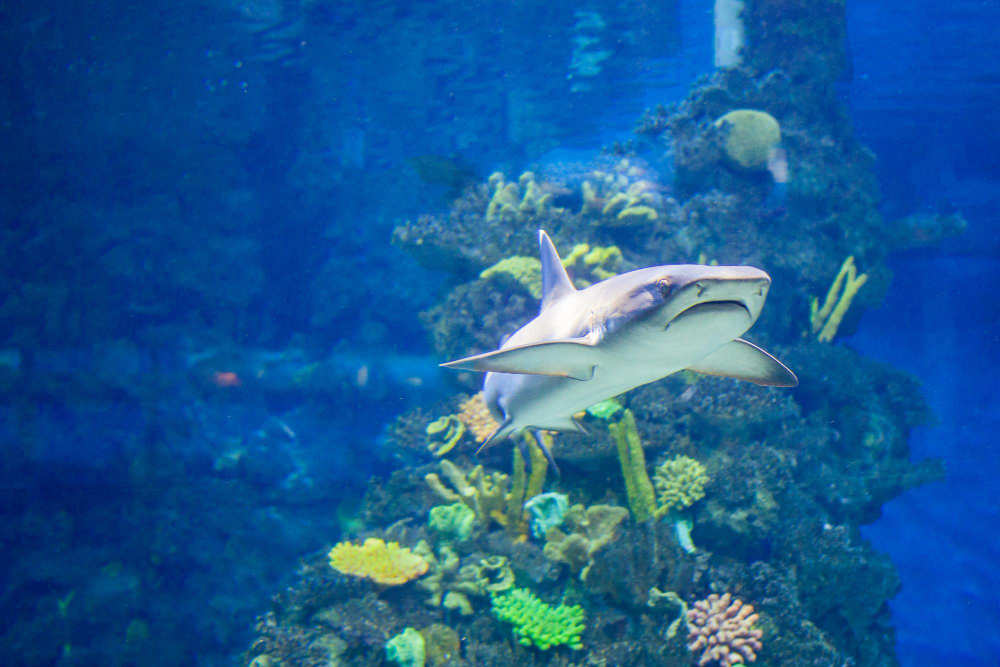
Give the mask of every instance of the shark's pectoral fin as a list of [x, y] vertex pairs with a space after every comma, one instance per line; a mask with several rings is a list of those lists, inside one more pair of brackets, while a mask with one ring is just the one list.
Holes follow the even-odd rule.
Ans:
[[707, 357], [688, 367], [689, 371], [709, 375], [730, 377], [766, 386], [793, 387], [798, 385], [797, 377], [778, 360], [760, 348], [742, 339], [736, 339], [719, 348]]
[[442, 364], [442, 367], [486, 372], [556, 376], [584, 381], [592, 379], [596, 364], [596, 354], [592, 340], [588, 338], [579, 338], [542, 342], [502, 349]]

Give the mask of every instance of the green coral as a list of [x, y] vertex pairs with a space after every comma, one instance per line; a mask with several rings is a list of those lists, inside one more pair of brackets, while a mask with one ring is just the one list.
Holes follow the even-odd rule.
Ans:
[[455, 415], [447, 415], [432, 422], [426, 427], [427, 446], [434, 456], [439, 457], [451, 451], [465, 435], [466, 425]]
[[475, 512], [463, 503], [458, 502], [448, 505], [440, 505], [432, 507], [429, 512], [429, 527], [448, 541], [462, 542], [468, 539], [473, 529], [475, 520]]
[[633, 413], [626, 409], [620, 422], [609, 424], [609, 430], [616, 444], [626, 488], [627, 499], [635, 521], [639, 522], [648, 520], [657, 516], [657, 509], [654, 488], [647, 472], [644, 452], [639, 438]]
[[581, 213], [597, 215], [602, 218], [602, 222], [609, 226], [625, 226], [647, 222], [657, 219], [658, 214], [656, 209], [662, 205], [662, 197], [658, 192], [659, 188], [645, 169], [622, 158], [610, 171], [596, 170], [590, 173], [582, 188], [584, 203]]
[[551, 209], [552, 194], [547, 186], [536, 181], [533, 172], [528, 171], [521, 174], [517, 183], [506, 182], [504, 174], [495, 171], [488, 180], [489, 187], [493, 189], [493, 193], [487, 206], [486, 215], [487, 222], [508, 220], [521, 221], [528, 217], [543, 215]]
[[660, 507], [657, 513], [662, 514], [672, 511], [684, 509], [705, 496], [704, 486], [709, 480], [704, 466], [695, 459], [685, 456], [678, 456], [665, 462], [656, 468], [654, 475], [654, 480]]
[[480, 278], [487, 279], [499, 275], [504, 275], [508, 276], [527, 289], [534, 298], [540, 299], [542, 295], [541, 261], [535, 257], [513, 256], [504, 259], [481, 272]]
[[581, 634], [585, 628], [583, 608], [578, 605], [569, 606], [565, 605], [552, 606], [542, 601], [528, 589], [516, 588], [505, 594], [494, 596], [492, 600], [492, 612], [500, 620], [513, 625], [513, 632], [519, 643], [526, 646], [534, 646], [542, 650], [547, 650], [553, 646], [566, 645], [575, 650], [582, 649]]
[[781, 132], [779, 122], [768, 113], [749, 109], [738, 109], [725, 114], [716, 121], [715, 125], [721, 128], [728, 127], [724, 148], [727, 156], [735, 164], [747, 170], [761, 170], [766, 168], [769, 157], [781, 141]]
[[619, 415], [624, 409], [621, 403], [615, 399], [611, 398], [596, 404], [585, 410], [589, 415], [603, 421], [610, 421]]
[[565, 268], [572, 271], [574, 282], [578, 287], [586, 287], [595, 282], [607, 279], [616, 275], [623, 261], [622, 251], [616, 246], [596, 246], [592, 247], [585, 243], [575, 245], [569, 254], [562, 261]]
[[425, 641], [423, 637], [416, 629], [408, 627], [401, 633], [390, 639], [385, 646], [386, 660], [395, 663], [401, 667], [423, 667], [426, 661], [425, 646]]

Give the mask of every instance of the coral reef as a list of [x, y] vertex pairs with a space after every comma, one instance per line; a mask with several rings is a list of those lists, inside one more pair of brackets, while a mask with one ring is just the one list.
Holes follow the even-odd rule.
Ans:
[[[893, 635], [886, 604], [899, 587], [891, 564], [862, 538], [859, 526], [876, 519], [883, 503], [907, 489], [941, 477], [937, 461], [909, 461], [908, 433], [932, 418], [915, 379], [828, 341], [880, 302], [891, 277], [885, 261], [890, 251], [933, 242], [963, 226], [955, 216], [918, 216], [896, 223], [882, 220], [870, 154], [856, 139], [835, 91], [844, 27], [843, 8], [756, 1], [730, 16], [747, 38], [729, 49], [725, 67], [697, 82], [684, 102], [652, 110], [640, 121], [636, 143], [574, 169], [538, 168], [509, 183], [501, 173], [465, 189], [446, 212], [418, 217], [396, 227], [394, 241], [421, 262], [450, 274], [441, 300], [421, 316], [440, 357], [456, 358], [490, 350], [537, 314], [540, 277], [533, 259], [539, 226], [570, 251], [563, 262], [580, 288], [621, 271], [667, 263], [751, 264], [769, 272], [773, 280], [766, 308], [750, 335], [781, 357], [801, 380], [793, 391], [682, 372], [604, 402], [578, 415], [590, 432], [560, 434], [554, 451], [562, 474], [548, 477], [543, 447], [552, 448], [552, 434], [529, 435], [473, 456], [459, 442], [437, 461], [427, 449], [429, 414], [455, 414], [478, 443], [497, 427], [478, 390], [482, 378], [470, 372], [456, 375], [453, 395], [429, 412], [409, 410], [390, 427], [386, 448], [410, 465], [370, 484], [356, 535], [409, 543], [428, 564], [427, 573], [411, 586], [381, 588], [308, 561], [295, 584], [275, 599], [275, 614], [263, 617], [249, 657], [297, 655], [324, 636], [343, 641], [348, 664], [376, 664], [386, 640], [407, 628], [450, 627], [462, 641], [447, 640], [454, 664], [610, 664], [630, 667], [685, 664], [692, 659], [729, 666], [759, 659], [770, 665], [894, 664]], [[785, 199], [772, 197], [779, 176], [763, 168], [779, 148], [787, 155]], [[550, 619], [559, 602], [558, 629], [527, 625], [530, 619]], [[793, 53], [776, 48], [787, 30], [802, 51]], [[851, 256], [831, 289], [829, 270]]]
[[554, 646], [566, 645], [575, 650], [582, 649], [581, 634], [584, 629], [584, 611], [579, 605], [568, 606], [560, 604], [554, 607], [542, 601], [530, 591], [524, 589], [516, 588], [505, 594], [494, 596], [492, 600], [493, 613], [500, 620], [513, 625], [513, 632], [519, 643], [526, 646], [534, 646], [544, 651]]
[[723, 667], [756, 661], [757, 654], [762, 648], [761, 638], [764, 632], [754, 627], [760, 615], [754, 613], [753, 606], [744, 604], [741, 600], [732, 598], [728, 592], [721, 595], [713, 594], [704, 600], [697, 601], [687, 613], [689, 651], [696, 653], [702, 651], [698, 664], [703, 666], [716, 661]]
[[466, 425], [458, 415], [448, 415], [431, 422], [426, 428], [428, 450], [436, 457], [440, 457], [450, 452], [462, 439], [466, 431]]
[[385, 650], [386, 660], [402, 667], [424, 667], [426, 660], [425, 639], [417, 630], [408, 627], [401, 633], [392, 638], [386, 643]]
[[367, 538], [361, 546], [348, 542], [342, 542], [335, 545], [328, 555], [331, 567], [340, 572], [362, 578], [367, 578], [384, 585], [398, 585], [419, 577], [427, 572], [429, 563], [423, 558], [395, 542], [388, 543], [378, 538]]

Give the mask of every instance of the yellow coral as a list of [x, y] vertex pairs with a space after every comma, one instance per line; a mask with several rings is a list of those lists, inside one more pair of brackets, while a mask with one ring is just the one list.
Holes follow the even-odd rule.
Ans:
[[622, 419], [617, 423], [609, 424], [609, 431], [616, 444], [626, 488], [627, 499], [635, 521], [642, 522], [654, 517], [656, 513], [656, 504], [653, 486], [647, 472], [644, 452], [640, 441], [634, 416], [631, 410], [625, 410]]
[[596, 245], [592, 248], [589, 244], [583, 243], [574, 246], [572, 250], [562, 261], [564, 267], [572, 271], [575, 284], [579, 287], [586, 287], [596, 281], [604, 280], [617, 274], [623, 259], [622, 251], [616, 246], [601, 247]]
[[362, 546], [356, 545], [351, 542], [339, 542], [329, 553], [330, 565], [339, 572], [357, 577], [368, 578], [378, 583], [388, 585], [398, 585], [419, 577], [426, 573], [429, 565], [427, 560], [395, 542], [387, 543], [378, 538], [367, 538]]
[[685, 456], [679, 456], [665, 462], [656, 468], [654, 475], [654, 483], [657, 490], [659, 503], [658, 515], [662, 515], [672, 510], [684, 509], [705, 496], [704, 486], [709, 480], [704, 466], [695, 459]]
[[466, 424], [456, 415], [447, 415], [436, 420], [428, 425], [426, 429], [428, 448], [434, 456], [440, 457], [452, 450], [462, 438], [466, 431]]
[[486, 279], [499, 274], [506, 274], [525, 287], [534, 298], [541, 299], [542, 292], [541, 262], [537, 258], [522, 256], [513, 256], [502, 260], [481, 272], [480, 278]]
[[781, 132], [779, 122], [768, 113], [749, 109], [738, 109], [725, 114], [715, 122], [716, 126], [722, 128], [728, 124], [729, 128], [724, 147], [726, 154], [733, 163], [747, 170], [761, 170], [766, 168], [769, 157], [781, 140]]
[[812, 299], [810, 318], [812, 335], [817, 335], [818, 342], [831, 342], [835, 336], [843, 318], [860, 288], [867, 282], [868, 274], [857, 275], [853, 256], [849, 256], [844, 262], [829, 291], [821, 309], [817, 298]]
[[502, 172], [493, 172], [488, 181], [489, 187], [493, 189], [493, 194], [487, 207], [486, 218], [488, 222], [507, 219], [521, 220], [528, 216], [540, 215], [548, 211], [552, 197], [551, 193], [546, 191], [548, 186], [536, 181], [534, 173], [528, 171], [521, 174], [517, 183], [506, 182]]
[[482, 392], [478, 392], [460, 404], [460, 411], [457, 416], [468, 428], [477, 442], [481, 443], [485, 441], [499, 425], [490, 412], [484, 400]]
[[655, 183], [647, 178], [646, 170], [623, 159], [609, 172], [598, 170], [592, 171], [582, 186], [584, 204], [581, 213], [600, 215], [605, 225], [618, 226], [637, 224], [655, 220], [659, 216], [656, 209], [662, 202], [662, 198]]

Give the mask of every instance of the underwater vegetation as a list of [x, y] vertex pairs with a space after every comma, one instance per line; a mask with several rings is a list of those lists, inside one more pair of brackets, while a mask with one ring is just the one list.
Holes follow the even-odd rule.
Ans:
[[[957, 216], [885, 221], [879, 213], [871, 154], [857, 142], [833, 87], [842, 64], [843, 13], [799, 3], [756, 2], [741, 15], [749, 39], [734, 65], [696, 83], [686, 101], [646, 112], [632, 145], [577, 172], [536, 169], [514, 176], [497, 173], [465, 189], [447, 212], [420, 216], [396, 228], [393, 239], [419, 261], [450, 273], [447, 294], [421, 317], [442, 359], [487, 352], [537, 314], [542, 270], [533, 253], [539, 227], [570, 251], [563, 261], [574, 283], [582, 286], [631, 269], [666, 263], [748, 264], [766, 270], [773, 279], [768, 306], [748, 337], [775, 350], [801, 380], [795, 389], [770, 388], [682, 371], [576, 414], [589, 433], [526, 434], [475, 455], [497, 424], [483, 401], [478, 373], [458, 373], [454, 395], [428, 409], [402, 413], [390, 429], [390, 445], [404, 467], [370, 484], [349, 543], [397, 544], [428, 564], [415, 579], [391, 587], [345, 573], [319, 554], [306, 560], [295, 584], [274, 597], [273, 610], [261, 617], [246, 662], [258, 665], [400, 664], [525, 665], [895, 665], [893, 633], [886, 604], [900, 586], [892, 564], [861, 537], [858, 527], [877, 518], [882, 504], [912, 486], [941, 478], [939, 463], [909, 461], [908, 432], [932, 418], [915, 379], [837, 343], [865, 309], [878, 305], [892, 276], [884, 263], [892, 250], [936, 240], [963, 227]], [[650, 163], [670, 158], [674, 180], [662, 183]], [[371, 569], [381, 571], [385, 556], [371, 552]], [[547, 462], [542, 445], [554, 454], [560, 474]], [[772, 196], [778, 184], [788, 187], [781, 199]]]

